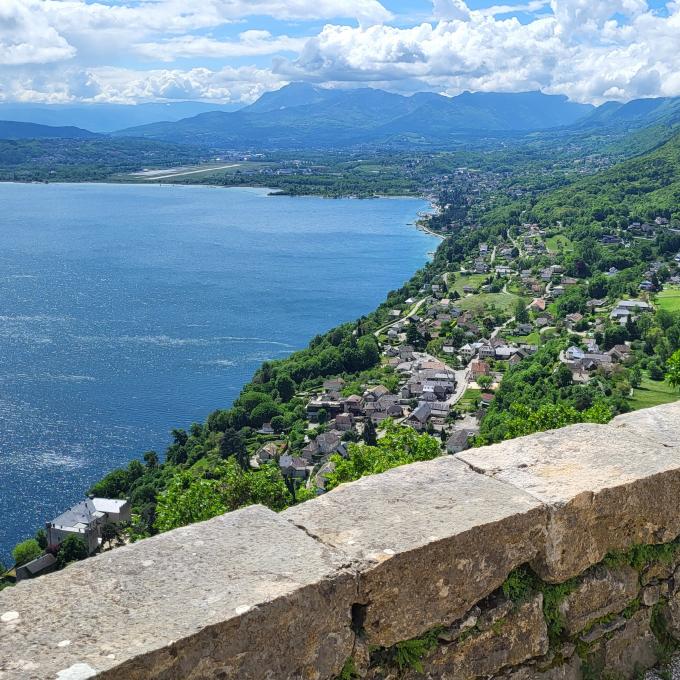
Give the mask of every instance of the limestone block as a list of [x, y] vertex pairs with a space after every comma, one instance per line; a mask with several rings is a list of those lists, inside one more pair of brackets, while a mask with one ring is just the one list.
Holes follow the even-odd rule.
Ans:
[[679, 593], [669, 599], [663, 610], [663, 615], [668, 631], [676, 640], [680, 642], [680, 593]]
[[[548, 650], [547, 629], [542, 611], [542, 595], [538, 595], [520, 606], [493, 628], [460, 642], [437, 648], [423, 663], [425, 677], [446, 680], [466, 680], [489, 676], [538, 656], [545, 654]], [[404, 679], [415, 680], [424, 676], [414, 672], [404, 673]]]
[[531, 565], [544, 580], [559, 583], [575, 576], [601, 561], [609, 551], [623, 549], [638, 543], [664, 543], [680, 535], [680, 447], [670, 448], [649, 439], [644, 439], [624, 429], [607, 426], [581, 424], [555, 431], [541, 433], [491, 446], [462, 452], [458, 457], [480, 472], [525, 491], [548, 506], [550, 513], [545, 549]]
[[671, 447], [680, 447], [680, 402], [673, 403], [633, 412], [619, 416], [612, 421], [610, 425], [641, 437], [650, 439]]
[[603, 667], [610, 676], [628, 678], [636, 677], [637, 673], [653, 667], [658, 661], [657, 651], [658, 644], [651, 630], [650, 625], [651, 610], [640, 610], [633, 616], [621, 630], [616, 632], [611, 638], [602, 643], [602, 653]]
[[333, 552], [269, 510], [255, 506], [138, 542], [70, 566], [63, 570], [0, 592], [0, 678], [10, 680], [101, 677], [107, 680], [235, 680], [324, 679], [336, 676], [352, 649], [351, 608], [356, 596], [356, 580]]
[[462, 617], [473, 605], [499, 587], [512, 569], [534, 558], [542, 545], [545, 523], [545, 511], [541, 503], [520, 489], [474, 472], [454, 457], [447, 456], [435, 460], [401, 467], [342, 486], [314, 500], [286, 510], [282, 516], [328, 545], [341, 551], [354, 560], [360, 572], [360, 601], [366, 605], [362, 623], [370, 645], [389, 647], [400, 641], [416, 637], [438, 625], [447, 625]]
[[583, 676], [580, 657], [574, 656], [567, 662], [545, 670], [541, 670], [533, 666], [527, 666], [506, 675], [496, 676], [493, 680], [583, 680]]
[[580, 632], [591, 622], [613, 613], [621, 612], [639, 593], [638, 573], [628, 565], [620, 568], [612, 569], [604, 567], [598, 567], [586, 574], [581, 580], [577, 588], [568, 595], [560, 604], [560, 610], [564, 618], [566, 631], [570, 635]]

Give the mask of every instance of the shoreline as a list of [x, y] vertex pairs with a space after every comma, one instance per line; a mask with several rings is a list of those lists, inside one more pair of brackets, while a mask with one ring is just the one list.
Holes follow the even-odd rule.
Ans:
[[[393, 222], [392, 229], [398, 229], [403, 226], [410, 230], [414, 227], [428, 236], [434, 236], [429, 230], [419, 229], [417, 225], [418, 211], [425, 210], [425, 205], [420, 208], [414, 205], [412, 213], [409, 205], [408, 210], [411, 216], [398, 222]], [[260, 362], [250, 375], [244, 376], [243, 380], [234, 384], [237, 394], [252, 381], [257, 371], [261, 368], [262, 362]], [[333, 324], [319, 331], [319, 334], [324, 334], [336, 327], [344, 324], [353, 322], [360, 315], [360, 309], [356, 313], [352, 313], [345, 319], [337, 324]], [[250, 187], [240, 186], [238, 187], [223, 187], [257, 193], [262, 196], [268, 196], [266, 187]], [[410, 271], [404, 271], [404, 281], [410, 281], [419, 269], [426, 264], [430, 258], [426, 257]], [[75, 184], [85, 184], [91, 187], [99, 185], [103, 182], [50, 182], [52, 184], [70, 187]], [[127, 462], [140, 459], [143, 446], [130, 449], [132, 454]], [[385, 289], [380, 297], [380, 301], [365, 313], [370, 314], [376, 311], [380, 305], [384, 303], [388, 290]], [[299, 349], [292, 349], [284, 358], [297, 351], [306, 349], [314, 337], [308, 336]], [[93, 484], [101, 481], [102, 476], [95, 476], [87, 481], [83, 489], [83, 493]], [[172, 442], [168, 438], [163, 445], [158, 448], [160, 454], [164, 457], [165, 448]], [[216, 403], [210, 405], [206, 413], [205, 418], [220, 405]], [[183, 423], [180, 416], [176, 422], [177, 426], [188, 427], [189, 422]], [[200, 184], [182, 185], [183, 186], [208, 188], [216, 188]], [[122, 463], [113, 463], [107, 473], [119, 468]], [[125, 186], [149, 186], [149, 184], [132, 183], [125, 183]], [[417, 197], [407, 196], [401, 198], [409, 201], [422, 200]], [[11, 182], [13, 184], [43, 184], [41, 183]], [[306, 198], [317, 199], [322, 197], [311, 195]], [[121, 183], [103, 183], [119, 186]], [[300, 196], [290, 196], [287, 198], [304, 198]], [[439, 245], [432, 247], [430, 242], [430, 250], [434, 250]], [[401, 197], [385, 197], [394, 200]], [[364, 212], [358, 205], [357, 210]], [[231, 403], [230, 405], [222, 408], [231, 408]], [[64, 504], [68, 505], [67, 499]], [[9, 545], [8, 550], [13, 546]]]

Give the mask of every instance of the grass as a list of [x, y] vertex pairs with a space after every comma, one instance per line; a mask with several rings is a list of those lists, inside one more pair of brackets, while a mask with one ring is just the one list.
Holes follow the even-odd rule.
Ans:
[[517, 344], [523, 344], [540, 345], [541, 337], [538, 331], [533, 331], [530, 335], [524, 336], [507, 336], [506, 340], [513, 342]]
[[482, 293], [462, 299], [457, 302], [457, 306], [464, 310], [471, 310], [479, 313], [484, 311], [487, 306], [494, 306], [500, 311], [512, 314], [519, 296], [508, 293]]
[[474, 411], [481, 396], [482, 392], [480, 389], [467, 389], [463, 395], [459, 403], [460, 408], [467, 411]]
[[461, 297], [464, 295], [463, 288], [468, 285], [472, 286], [475, 288], [479, 288], [488, 277], [490, 275], [480, 274], [465, 274], [455, 273], [455, 281], [449, 281], [449, 288], [448, 286], [449, 293], [457, 292]]
[[633, 395], [629, 402], [633, 410], [638, 410], [673, 402], [680, 400], [680, 393], [668, 384], [662, 381], [654, 381], [646, 377], [642, 379], [641, 387], [634, 390]]
[[551, 253], [569, 252], [573, 251], [573, 244], [567, 237], [561, 234], [559, 234], [546, 239], [546, 246]]
[[661, 309], [671, 312], [680, 312], [680, 288], [674, 287], [670, 287], [665, 289], [658, 294], [656, 302]]

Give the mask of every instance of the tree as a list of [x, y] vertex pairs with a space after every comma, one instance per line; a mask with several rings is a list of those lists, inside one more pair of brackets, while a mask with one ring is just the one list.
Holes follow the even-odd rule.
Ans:
[[242, 433], [234, 428], [228, 428], [224, 433], [220, 442], [220, 456], [225, 459], [233, 457], [237, 460], [243, 469], [248, 469], [249, 463], [247, 453], [247, 448]]
[[350, 444], [347, 459], [335, 454], [331, 459], [335, 465], [335, 470], [328, 475], [326, 488], [329, 490], [343, 483], [361, 478], [366, 475], [377, 474], [398, 466], [419, 461], [431, 460], [441, 455], [441, 446], [438, 440], [427, 434], [419, 434], [411, 428], [400, 427], [388, 420], [385, 427], [386, 433], [374, 446]]
[[295, 394], [296, 387], [294, 382], [287, 374], [283, 374], [278, 376], [275, 382], [275, 387], [278, 392], [280, 397], [283, 402], [289, 402]]
[[480, 375], [476, 380], [477, 383], [482, 390], [487, 390], [493, 383], [493, 377], [486, 375]]
[[666, 379], [669, 383], [669, 384], [675, 388], [680, 388], [680, 350], [677, 350], [667, 362], [667, 370]]
[[362, 435], [364, 443], [369, 446], [375, 446], [377, 443], [377, 435], [374, 423], [369, 417], [364, 424], [363, 435]]
[[107, 542], [110, 548], [112, 541], [119, 539], [120, 533], [119, 529], [113, 522], [108, 522], [102, 525], [100, 534], [102, 541], [102, 545]]
[[529, 312], [525, 300], [520, 299], [516, 301], [515, 310], [515, 318], [518, 323], [529, 323]]
[[41, 528], [36, 531], [35, 538], [41, 549], [44, 550], [48, 547], [47, 534], [45, 528]]
[[158, 467], [159, 463], [159, 459], [158, 454], [154, 451], [148, 451], [143, 454], [143, 459], [148, 469], [154, 469]]
[[87, 558], [89, 554], [87, 546], [81, 537], [71, 534], [63, 541], [59, 547], [56, 558], [56, 567], [60, 569], [73, 562], [82, 560]]
[[30, 538], [17, 544], [11, 552], [17, 566], [23, 565], [33, 560], [42, 555], [43, 551], [36, 539]]

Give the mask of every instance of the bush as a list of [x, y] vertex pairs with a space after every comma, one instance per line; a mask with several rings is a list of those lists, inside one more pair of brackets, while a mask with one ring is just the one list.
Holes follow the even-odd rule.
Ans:
[[33, 560], [42, 555], [43, 551], [37, 540], [31, 538], [17, 544], [11, 552], [17, 566], [23, 565]]

